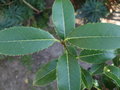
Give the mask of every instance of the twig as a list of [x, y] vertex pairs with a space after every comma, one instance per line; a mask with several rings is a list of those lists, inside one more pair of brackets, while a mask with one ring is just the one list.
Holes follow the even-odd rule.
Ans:
[[27, 2], [28, 1], [23, 0], [24, 3], [29, 7], [38, 13], [42, 12], [41, 11], [37, 9]]

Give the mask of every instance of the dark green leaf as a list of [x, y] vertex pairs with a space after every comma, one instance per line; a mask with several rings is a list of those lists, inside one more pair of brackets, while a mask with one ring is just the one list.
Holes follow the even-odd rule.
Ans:
[[82, 26], [81, 26], [74, 30], [73, 31], [66, 40], [73, 44], [74, 45], [81, 47], [79, 48], [88, 49], [95, 49], [108, 50], [120, 48], [120, 26], [112, 24], [102, 23], [98, 23], [94, 24], [89, 24]]
[[0, 31], [0, 54], [11, 55], [21, 55], [33, 53], [44, 49], [47, 48], [53, 44], [56, 40], [52, 35], [47, 32], [44, 31], [36, 28], [28, 27], [13, 27], [2, 31]]
[[56, 72], [57, 60], [53, 60], [55, 61], [52, 61], [47, 64], [41, 68], [39, 70], [36, 74], [36, 75], [35, 79], [33, 83], [36, 87], [36, 85], [39, 86], [45, 85], [51, 82], [56, 79]]
[[120, 56], [118, 56], [120, 55], [116, 56], [113, 60], [114, 65], [118, 67], [120, 66]]
[[69, 52], [69, 54], [71, 54], [73, 56], [77, 56], [77, 48], [71, 45], [67, 47]]
[[91, 50], [85, 50], [81, 51], [79, 58], [83, 61], [90, 63], [98, 64], [103, 63], [109, 60], [112, 60], [116, 55], [116, 54], [115, 50], [107, 51]]
[[58, 89], [61, 90], [80, 90], [81, 81], [80, 78], [81, 80], [81, 76], [80, 73], [81, 75], [80, 68], [80, 67], [75, 57], [73, 57], [66, 52], [63, 56], [60, 57], [57, 65], [57, 77]]
[[105, 75], [114, 81], [116, 85], [118, 85], [120, 88], [120, 68], [113, 66], [106, 66], [104, 69], [104, 71]]
[[53, 22], [56, 28], [58, 34], [63, 40], [75, 27], [75, 20], [74, 9], [70, 1], [71, 0], [55, 0], [52, 10], [54, 11], [52, 11], [53, 13], [52, 12]]
[[114, 81], [110, 79], [110, 78], [103, 74], [101, 77], [101, 80], [99, 81], [99, 85], [102, 89], [103, 87], [103, 85], [110, 90], [114, 90], [115, 86], [116, 87], [115, 83], [112, 82]]
[[82, 70], [81, 74], [82, 72], [82, 80], [84, 85], [87, 89], [91, 89], [93, 85], [93, 81], [92, 77], [89, 72], [83, 69]]
[[93, 74], [102, 74], [103, 72], [103, 71], [105, 64], [93, 64], [90, 70], [90, 73]]

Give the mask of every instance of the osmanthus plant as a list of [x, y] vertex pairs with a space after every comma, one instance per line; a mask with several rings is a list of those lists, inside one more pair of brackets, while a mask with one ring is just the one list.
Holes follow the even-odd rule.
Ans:
[[[120, 61], [119, 60], [115, 58], [117, 56], [118, 52], [117, 48], [120, 48], [120, 26], [114, 25], [115, 24], [99, 23], [89, 24], [81, 26], [77, 28], [75, 28], [75, 22], [74, 9], [70, 1], [71, 0], [55, 0], [52, 10], [53, 12], [52, 11], [53, 22], [55, 26], [55, 29], [60, 39], [58, 39], [54, 38], [51, 34], [43, 30], [37, 28], [29, 27], [13, 27], [0, 31], [0, 54], [9, 55], [9, 56], [22, 55], [30, 54], [36, 52], [37, 52], [49, 47], [55, 43], [58, 42], [62, 44], [64, 48], [64, 53], [57, 60], [53, 60], [51, 61], [40, 69], [37, 73], [34, 81], [33, 84], [37, 86], [42, 86], [47, 84], [55, 80], [57, 80], [58, 88], [58, 90], [82, 90], [86, 88], [90, 89], [96, 85], [96, 84], [93, 83], [97, 80], [93, 80], [92, 76], [96, 75], [97, 74], [101, 74], [110, 79], [113, 83], [119, 87], [120, 85], [120, 68], [116, 66], [115, 65], [119, 65], [115, 63], [113, 67], [106, 64], [105, 63], [106, 61], [111, 60], [114, 58], [114, 62]], [[93, 64], [92, 68], [88, 71], [84, 69], [79, 65], [78, 60], [81, 60], [85, 62], [91, 63]], [[76, 47], [81, 49], [82, 50], [80, 54], [76, 54]]]

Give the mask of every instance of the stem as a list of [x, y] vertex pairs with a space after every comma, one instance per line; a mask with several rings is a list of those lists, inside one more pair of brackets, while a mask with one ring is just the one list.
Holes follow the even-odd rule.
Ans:
[[41, 11], [32, 6], [32, 5], [25, 0], [23, 0], [24, 3], [33, 10], [37, 12], [38, 13], [42, 12]]
[[76, 55], [73, 55], [70, 51], [65, 41], [61, 41], [61, 43], [67, 51], [67, 53], [68, 51], [70, 55], [76, 57]]

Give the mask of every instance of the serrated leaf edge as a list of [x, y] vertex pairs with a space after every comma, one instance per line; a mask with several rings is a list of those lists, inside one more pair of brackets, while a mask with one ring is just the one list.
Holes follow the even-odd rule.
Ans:
[[[40, 79], [33, 81], [33, 85], [36, 86], [42, 86], [44, 85], [40, 85], [34, 84], [41, 79], [42, 79], [49, 74], [55, 70], [56, 70], [56, 68], [52, 70], [46, 74], [41, 77]], [[39, 72], [39, 71], [38, 70], [38, 72]]]

